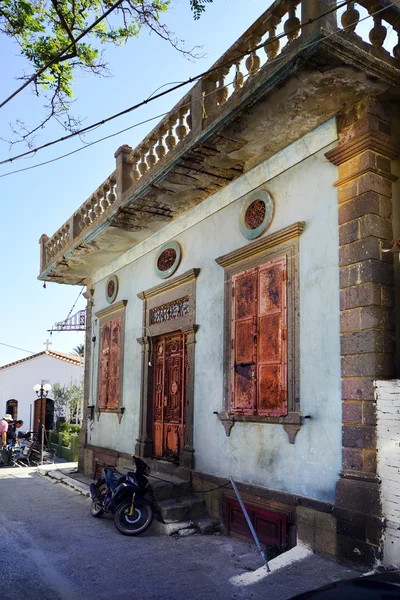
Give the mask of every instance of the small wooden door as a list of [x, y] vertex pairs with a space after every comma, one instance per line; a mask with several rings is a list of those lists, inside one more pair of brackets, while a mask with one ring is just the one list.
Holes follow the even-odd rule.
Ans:
[[178, 333], [158, 338], [154, 345], [154, 371], [153, 416], [154, 423], [153, 430], [154, 456], [175, 462], [179, 462], [179, 456], [184, 444], [185, 406], [186, 387], [188, 363], [185, 334]]
[[41, 424], [45, 425], [46, 430], [52, 429], [54, 422], [54, 400], [47, 398], [38, 398], [34, 403], [34, 426], [33, 430], [38, 436], [40, 440], [41, 436]]

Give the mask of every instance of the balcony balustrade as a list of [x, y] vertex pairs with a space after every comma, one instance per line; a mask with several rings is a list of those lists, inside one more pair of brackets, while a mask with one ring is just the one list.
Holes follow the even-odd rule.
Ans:
[[317, 0], [276, 0], [265, 12], [213, 66], [157, 125], [135, 149], [123, 145], [116, 154], [117, 162], [116, 169], [65, 224], [50, 238], [44, 235], [41, 239], [41, 273], [45, 272], [82, 240], [104, 223], [140, 189], [144, 181], [164, 170], [187, 149], [193, 146], [203, 131], [238, 104], [245, 93], [268, 67], [279, 63], [280, 57], [287, 60], [305, 48], [319, 43], [323, 38], [327, 39], [336, 36], [360, 46], [400, 70], [400, 10], [398, 5], [385, 0], [363, 0], [359, 2], [350, 2], [337, 11], [331, 3]]

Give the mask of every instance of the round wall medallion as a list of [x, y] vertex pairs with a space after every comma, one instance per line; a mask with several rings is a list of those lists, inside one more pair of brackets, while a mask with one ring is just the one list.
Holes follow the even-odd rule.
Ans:
[[247, 239], [252, 240], [262, 235], [269, 227], [272, 221], [274, 214], [274, 203], [272, 197], [266, 190], [260, 188], [247, 195], [242, 208], [240, 216], [240, 231]]
[[181, 249], [179, 243], [175, 242], [169, 242], [165, 244], [161, 247], [157, 253], [155, 261], [155, 271], [158, 276], [162, 278], [167, 278], [171, 276], [177, 269], [179, 265], [181, 258]]
[[108, 303], [112, 303], [116, 299], [118, 292], [118, 279], [116, 275], [112, 275], [107, 279], [105, 292], [106, 296], [106, 299]]

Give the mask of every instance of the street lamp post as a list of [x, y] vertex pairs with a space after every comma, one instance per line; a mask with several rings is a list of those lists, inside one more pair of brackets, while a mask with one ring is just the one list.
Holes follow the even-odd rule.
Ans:
[[43, 457], [44, 435], [44, 429], [45, 427], [43, 423], [43, 400], [47, 398], [48, 395], [52, 388], [50, 384], [45, 382], [42, 379], [41, 384], [36, 384], [33, 388], [36, 393], [37, 397], [40, 398], [40, 412], [39, 425], [38, 438], [39, 436], [39, 431], [41, 431], [41, 464], [43, 464]]

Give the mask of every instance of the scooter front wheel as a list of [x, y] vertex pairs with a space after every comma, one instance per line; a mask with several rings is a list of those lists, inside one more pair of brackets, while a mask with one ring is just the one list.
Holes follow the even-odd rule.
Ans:
[[107, 486], [104, 482], [104, 484], [100, 485], [98, 489], [98, 498], [95, 500], [91, 500], [90, 511], [92, 516], [98, 518], [102, 516], [104, 512], [103, 501], [104, 503], [104, 497], [107, 491]]
[[133, 536], [141, 534], [151, 525], [153, 518], [153, 512], [151, 504], [146, 500], [142, 498], [135, 500], [133, 515], [130, 515], [131, 507], [131, 502], [124, 502], [119, 505], [114, 515], [114, 521], [115, 525], [120, 532], [125, 535]]

